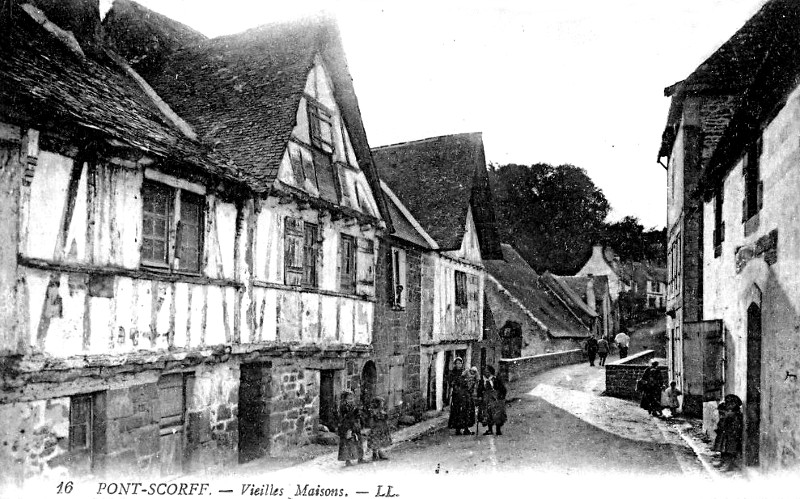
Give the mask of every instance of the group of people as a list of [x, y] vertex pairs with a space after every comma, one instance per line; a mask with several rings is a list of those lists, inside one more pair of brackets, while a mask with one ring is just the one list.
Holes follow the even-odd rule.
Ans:
[[[478, 373], [478, 368], [474, 366], [465, 370], [463, 359], [457, 357], [448, 376], [450, 411], [448, 423], [448, 428], [455, 429], [455, 435], [472, 435], [471, 427], [479, 422], [487, 428], [483, 435], [502, 435], [502, 428], [507, 419], [505, 407], [506, 387], [500, 378], [496, 376], [495, 369], [491, 366], [485, 366], [482, 377]], [[478, 413], [476, 418], [476, 407]]]
[[338, 431], [339, 440], [338, 459], [345, 462], [346, 467], [353, 465], [353, 460], [361, 463], [365, 462], [363, 437], [367, 437], [367, 449], [372, 452], [372, 460], [389, 460], [386, 449], [391, 443], [391, 434], [388, 422], [388, 415], [384, 401], [381, 397], [374, 397], [367, 408], [361, 408], [356, 404], [353, 392], [345, 389], [341, 396]]
[[[456, 430], [456, 435], [472, 435], [470, 428], [478, 422], [482, 423], [487, 429], [483, 435], [502, 435], [502, 428], [507, 419], [505, 407], [506, 388], [492, 366], [487, 366], [481, 377], [476, 366], [465, 370], [463, 359], [456, 357], [452, 370], [448, 374], [448, 383], [449, 387], [447, 397], [450, 403], [448, 427]], [[374, 397], [367, 408], [359, 407], [351, 390], [345, 390], [341, 395], [337, 432], [339, 437], [338, 459], [345, 462], [346, 466], [365, 462], [364, 441], [365, 436], [367, 451], [372, 451], [372, 461], [389, 459], [385, 448], [391, 445], [391, 433], [384, 401], [381, 397]]]
[[[608, 340], [604, 336], [599, 335], [595, 336], [590, 336], [587, 340], [584, 346], [589, 362], [590, 366], [595, 366], [595, 361], [599, 356], [599, 366], [605, 366], [607, 358], [611, 350], [611, 345]], [[621, 332], [615, 336], [614, 341], [617, 345], [619, 350], [620, 359], [627, 357], [630, 342], [630, 338], [625, 332]]]

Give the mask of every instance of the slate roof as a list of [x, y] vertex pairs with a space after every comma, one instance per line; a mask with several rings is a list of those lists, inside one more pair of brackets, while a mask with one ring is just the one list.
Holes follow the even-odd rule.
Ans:
[[[672, 100], [658, 158], [668, 156], [674, 142], [686, 95], [692, 93], [721, 94], [738, 96], [752, 85], [770, 53], [780, 46], [786, 47], [786, 40], [781, 40], [781, 30], [775, 27], [786, 25], [787, 21], [793, 22], [796, 28], [797, 3], [793, 0], [769, 0], [730, 38], [724, 43], [701, 64], [684, 80], [665, 89], [665, 96], [672, 96]], [[712, 119], [727, 121], [742, 106], [742, 99], [736, 98], [713, 111]], [[714, 135], [711, 141], [705, 141], [705, 147], [715, 152], [718, 148], [721, 137]]]
[[431, 249], [431, 245], [426, 241], [424, 237], [416, 228], [413, 223], [401, 210], [400, 206], [390, 197], [387, 201], [387, 204], [394, 228], [393, 236], [425, 249]]
[[[517, 300], [521, 304], [525, 311], [537, 318], [537, 327], [541, 329], [540, 323], [546, 327], [548, 334], [554, 337], [565, 338], [584, 338], [589, 336], [589, 329], [578, 321], [571, 311], [544, 285], [541, 278], [529, 264], [508, 244], [501, 244], [503, 260], [483, 260], [487, 271], [511, 296], [506, 296], [503, 301], [507, 307], [520, 307], [512, 302], [511, 297]], [[487, 282], [487, 292], [492, 292], [495, 287], [492, 282]]]
[[202, 144], [187, 137], [168, 119], [160, 112], [151, 99], [128, 73], [115, 60], [116, 55], [108, 51], [93, 51], [80, 56], [21, 9], [16, 9], [14, 23], [3, 35], [3, 42], [0, 46], [0, 104], [13, 112], [25, 113], [22, 118], [31, 120], [36, 126], [69, 129], [77, 127], [92, 136], [115, 140], [156, 156], [162, 157], [181, 168], [198, 169], [233, 180], [242, 180], [242, 173]]
[[502, 258], [502, 253], [496, 226], [491, 190], [489, 184], [481, 133], [465, 133], [435, 137], [374, 148], [372, 152], [381, 177], [397, 195], [426, 231], [437, 243], [442, 250], [456, 250], [460, 248], [464, 236], [468, 211], [471, 206], [478, 234], [482, 256], [486, 259]]
[[589, 324], [594, 318], [598, 317], [598, 313], [590, 308], [584, 300], [587, 277], [573, 276], [568, 277], [554, 275], [546, 271], [542, 276], [542, 281], [550, 290], [561, 298], [567, 305], [573, 311], [583, 320]]
[[773, 119], [777, 110], [783, 107], [789, 94], [797, 87], [800, 80], [800, 3], [790, 0], [771, 0], [762, 10], [768, 18], [771, 43], [765, 50], [760, 47], [764, 54], [760, 65], [752, 68], [753, 77], [741, 95], [740, 103], [733, 115], [707, 167], [702, 174], [701, 182], [707, 194], [734, 165], [741, 156], [746, 145], [757, 137], [766, 123]]
[[[358, 163], [366, 177], [387, 227], [391, 229], [391, 220], [380, 187], [337, 25], [333, 20], [323, 17], [312, 17], [291, 22], [267, 24], [241, 33], [204, 40], [187, 31], [186, 27], [166, 18], [155, 18], [147, 9], [137, 6], [129, 10], [121, 8], [117, 18], [137, 28], [117, 29], [109, 36], [117, 46], [133, 46], [137, 42], [126, 37], [152, 32], [156, 40], [167, 40], [158, 44], [134, 65], [165, 101], [202, 136], [249, 174], [256, 192], [267, 193], [277, 176], [279, 165], [296, 120], [296, 115], [308, 75], [316, 55], [320, 56], [333, 83], [334, 97], [341, 111]], [[122, 5], [136, 3], [126, 0]]]

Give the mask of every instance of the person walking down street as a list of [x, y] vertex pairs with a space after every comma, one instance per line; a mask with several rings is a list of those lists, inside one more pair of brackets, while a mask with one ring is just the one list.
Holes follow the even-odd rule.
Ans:
[[598, 346], [599, 366], [605, 366], [606, 359], [609, 353], [609, 345], [608, 341], [605, 337], [601, 337], [597, 342]]
[[742, 450], [742, 442], [743, 418], [741, 410], [742, 402], [740, 398], [732, 393], [725, 396], [724, 402], [720, 403], [718, 407], [719, 417], [716, 433], [716, 438], [713, 447], [714, 451], [720, 452], [720, 466], [727, 471], [731, 471], [735, 469]]
[[449, 375], [450, 405], [450, 411], [448, 423], [448, 428], [455, 429], [455, 435], [471, 435], [472, 433], [469, 428], [475, 423], [474, 414], [474, 402], [469, 392], [463, 367], [463, 360], [457, 357], [454, 362], [454, 366]]
[[368, 416], [370, 432], [368, 436], [368, 447], [372, 452], [372, 460], [389, 460], [388, 456], [385, 450], [385, 448], [391, 445], [391, 432], [388, 423], [388, 416], [383, 398], [379, 397], [374, 397], [368, 412]]
[[661, 416], [661, 411], [660, 396], [663, 385], [660, 371], [658, 368], [659, 364], [657, 361], [653, 361], [650, 366], [644, 372], [642, 376], [637, 383], [637, 390], [642, 393], [641, 403], [640, 406], [654, 416]]
[[339, 412], [339, 422], [338, 431], [339, 439], [338, 460], [344, 461], [346, 466], [352, 466], [352, 461], [364, 462], [363, 457], [363, 449], [361, 439], [361, 416], [360, 411], [355, 402], [353, 392], [349, 390], [344, 390], [341, 395], [341, 400]]
[[585, 344], [585, 348], [588, 358], [590, 366], [594, 366], [596, 356], [598, 352], [598, 344], [597, 340], [594, 336], [590, 336], [587, 340]]
[[614, 341], [618, 345], [619, 351], [619, 359], [627, 358], [630, 341], [630, 337], [624, 332], [619, 332], [615, 337]]
[[[481, 407], [482, 423], [488, 428], [483, 435], [502, 435], [502, 427], [507, 420], [507, 416], [505, 406], [505, 399], [508, 392], [501, 379], [495, 376], [495, 369], [491, 366], [486, 366], [484, 370], [484, 375], [478, 387], [478, 395], [481, 402]], [[493, 426], [496, 427], [496, 432], [493, 432]]]

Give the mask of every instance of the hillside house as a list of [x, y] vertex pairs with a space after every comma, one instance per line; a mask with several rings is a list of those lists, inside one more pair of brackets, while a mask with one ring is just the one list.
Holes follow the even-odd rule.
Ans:
[[382, 179], [413, 216], [431, 240], [431, 250], [422, 254], [420, 358], [421, 385], [428, 409], [442, 409], [447, 403], [446, 374], [456, 356], [464, 359], [466, 365], [485, 365], [492, 362], [497, 346], [497, 339], [484, 329], [484, 305], [485, 273], [483, 259], [501, 258], [481, 134], [473, 133], [438, 137], [375, 148], [373, 154]]

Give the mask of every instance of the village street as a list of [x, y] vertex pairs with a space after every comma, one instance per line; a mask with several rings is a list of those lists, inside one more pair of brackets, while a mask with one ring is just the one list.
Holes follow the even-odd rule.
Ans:
[[601, 396], [604, 389], [604, 369], [583, 363], [554, 369], [516, 383], [509, 392], [508, 421], [501, 437], [493, 436], [481, 436], [454, 436], [453, 431], [443, 428], [416, 440], [399, 444], [391, 452], [391, 459], [344, 469], [334, 454], [326, 456], [283, 471], [293, 474], [339, 473], [366, 476], [400, 470], [421, 475], [442, 474], [465, 474], [490, 471], [508, 472], [525, 471], [565, 474], [584, 473], [688, 474], [700, 478], [704, 473], [702, 466], [679, 436], [667, 430], [664, 423], [650, 418], [635, 402]]

